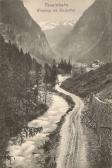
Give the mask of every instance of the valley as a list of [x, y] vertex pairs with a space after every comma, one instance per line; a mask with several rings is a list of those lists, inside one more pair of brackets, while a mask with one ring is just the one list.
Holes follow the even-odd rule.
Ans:
[[[112, 168], [112, 37], [111, 39], [112, 32], [111, 28], [112, 22], [112, 4], [111, 0], [86, 0], [83, 3], [81, 0], [75, 1], [70, 0], [70, 4], [63, 2], [45, 2], [33, 0], [0, 0], [0, 168], [77, 168]], [[59, 10], [54, 9], [59, 8]]]

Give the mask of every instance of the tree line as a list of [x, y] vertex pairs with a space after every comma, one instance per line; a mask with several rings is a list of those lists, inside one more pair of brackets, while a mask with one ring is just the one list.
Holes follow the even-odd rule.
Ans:
[[45, 64], [44, 69], [45, 70], [44, 81], [46, 84], [52, 84], [50, 85], [55, 86], [57, 79], [57, 75], [60, 74], [71, 74], [72, 69], [72, 65], [69, 59], [68, 63], [66, 60], [61, 59], [61, 60], [58, 64], [54, 59], [53, 61], [51, 65], [50, 65], [47, 63]]
[[47, 86], [48, 85], [50, 84], [53, 88], [55, 86], [57, 78], [58, 71], [57, 66], [55, 60], [53, 60], [52, 64], [49, 65], [47, 62], [44, 67], [45, 73], [44, 78], [44, 82]]
[[70, 61], [70, 58], [68, 62], [64, 59], [60, 59], [62, 60], [58, 63], [58, 69], [59, 73], [70, 74], [72, 69], [72, 65]]
[[30, 116], [31, 113], [35, 112], [39, 108], [41, 108], [42, 104], [46, 104], [48, 91], [49, 91], [49, 87], [54, 87], [56, 83], [57, 79], [57, 74], [62, 73], [70, 73], [72, 68], [70, 61], [66, 62], [67, 61], [62, 59], [58, 64], [54, 59], [51, 65], [50, 66], [47, 62], [44, 67], [44, 72], [43, 74], [43, 69], [41, 65], [33, 58], [31, 57], [29, 53], [24, 53], [23, 50], [18, 48], [15, 44], [11, 44], [11, 42], [5, 42], [5, 41], [2, 35], [0, 35], [0, 112], [0, 119], [3, 118], [7, 121], [5, 123], [10, 125], [10, 122], [6, 120], [11, 120], [11, 124], [13, 123], [12, 120], [15, 122], [16, 119], [20, 117], [24, 118]]
[[45, 88], [45, 84], [43, 80], [42, 67], [35, 59], [31, 57], [29, 53], [24, 53], [22, 49], [18, 49], [18, 48], [15, 44], [11, 44], [11, 42], [5, 42], [5, 41], [2, 35], [0, 35], [0, 119], [2, 124], [9, 127], [14, 126], [15, 128], [18, 124], [17, 123], [18, 121], [20, 126], [21, 125], [26, 121], [30, 120], [33, 117], [40, 115], [40, 111], [44, 110], [47, 106], [45, 105], [46, 103], [46, 89], [42, 89]]

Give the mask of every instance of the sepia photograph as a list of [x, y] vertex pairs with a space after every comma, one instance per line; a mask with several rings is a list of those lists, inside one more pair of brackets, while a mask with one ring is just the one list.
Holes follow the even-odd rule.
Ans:
[[112, 0], [0, 0], [0, 168], [112, 168]]

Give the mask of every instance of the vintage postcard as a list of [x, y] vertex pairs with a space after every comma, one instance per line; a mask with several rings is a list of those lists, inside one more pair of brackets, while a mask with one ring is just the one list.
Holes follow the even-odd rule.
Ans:
[[0, 0], [0, 168], [112, 168], [112, 1], [110, 0]]

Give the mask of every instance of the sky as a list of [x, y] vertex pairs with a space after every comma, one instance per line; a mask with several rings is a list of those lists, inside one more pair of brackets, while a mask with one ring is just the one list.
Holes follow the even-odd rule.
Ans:
[[[72, 21], [76, 22], [82, 14], [95, 0], [23, 0], [25, 6], [28, 10], [30, 14], [37, 23], [41, 24], [46, 22], [50, 23], [55, 22], [59, 22]], [[56, 5], [54, 4], [60, 5], [60, 4], [64, 6], [62, 7], [55, 7], [51, 7], [51, 5]], [[63, 10], [60, 13], [60, 8]], [[49, 4], [50, 6], [49, 8], [48, 6]], [[47, 4], [47, 7], [46, 5], [44, 4]], [[58, 11], [53, 11], [56, 10]], [[64, 11], [67, 10], [66, 12]]]

